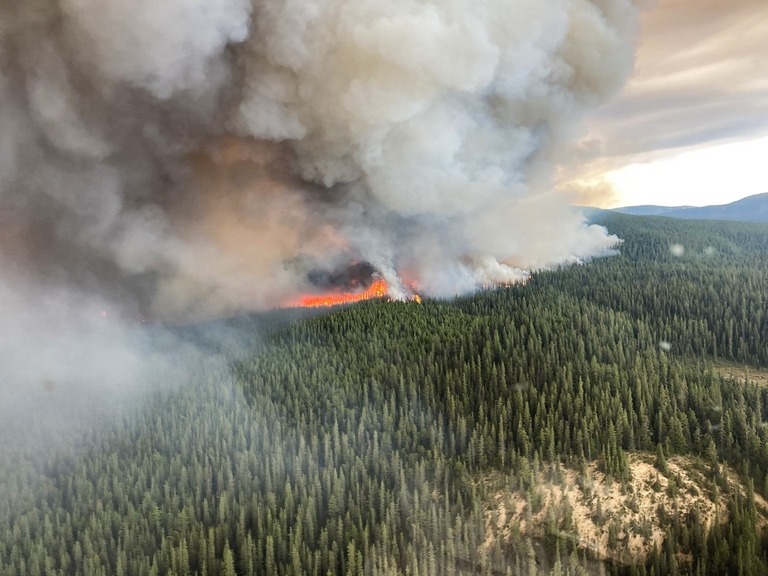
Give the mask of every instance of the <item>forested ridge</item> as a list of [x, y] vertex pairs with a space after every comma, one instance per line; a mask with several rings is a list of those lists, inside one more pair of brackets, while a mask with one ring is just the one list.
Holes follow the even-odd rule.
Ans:
[[[594, 574], [768, 574], [767, 545], [753, 493], [768, 495], [768, 389], [728, 379], [713, 368], [717, 358], [755, 366], [768, 366], [768, 226], [731, 223], [682, 221], [614, 215], [605, 220], [609, 230], [624, 239], [619, 255], [534, 275], [529, 283], [452, 300], [411, 303], [371, 301], [302, 320], [284, 321], [279, 313], [237, 320], [238, 354], [223, 344], [215, 362], [196, 357], [184, 384], [160, 389], [107, 426], [94, 426], [77, 446], [27, 461], [8, 457], [0, 469], [0, 574], [208, 574]], [[657, 453], [658, 467], [675, 454], [693, 457], [706, 473], [728, 521], [707, 528], [694, 513], [683, 519], [669, 513], [667, 541], [644, 562], [599, 564], [580, 544], [572, 526], [559, 526], [540, 542], [525, 538], [488, 541], [484, 513], [489, 498], [481, 478], [500, 473], [515, 490], [533, 491], [537, 471], [553, 465], [579, 469], [592, 462], [630, 492], [628, 452]], [[740, 474], [746, 490], [731, 490], [725, 478], [726, 465]], [[218, 326], [188, 330], [190, 341]]]

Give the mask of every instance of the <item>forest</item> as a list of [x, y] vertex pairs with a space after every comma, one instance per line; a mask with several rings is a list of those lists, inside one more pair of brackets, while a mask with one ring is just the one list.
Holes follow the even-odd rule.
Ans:
[[[723, 372], [722, 363], [755, 371], [768, 367], [768, 225], [685, 220], [617, 215], [603, 215], [601, 223], [624, 240], [614, 255], [535, 274], [524, 284], [487, 290], [456, 299], [415, 302], [370, 301], [317, 313], [278, 311], [174, 330], [201, 351], [192, 357], [179, 351], [173, 385], [161, 386], [112, 420], [83, 429], [76, 442], [42, 455], [10, 450], [0, 457], [0, 575], [357, 575], [676, 575], [768, 575], [768, 512], [758, 504], [768, 491], [768, 388]], [[594, 468], [629, 495], [633, 490], [630, 463], [637, 454], [651, 459], [664, 479], [673, 477], [666, 464], [681, 456], [701, 470], [704, 488], [722, 512], [709, 524], [695, 512], [658, 511], [667, 536], [645, 556], [628, 560], [599, 558], [585, 546], [566, 510], [542, 534], [524, 536], [512, 525], [510, 537], [489, 537], [488, 516], [494, 493], [489, 477], [524, 497], [534, 513], [540, 476]], [[610, 545], [621, 548], [622, 539], [611, 533]], [[229, 333], [225, 340], [206, 337], [212, 333]]]

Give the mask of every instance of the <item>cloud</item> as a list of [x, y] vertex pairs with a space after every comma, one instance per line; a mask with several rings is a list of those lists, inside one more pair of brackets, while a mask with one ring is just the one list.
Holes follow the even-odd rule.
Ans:
[[[762, 149], [761, 139], [768, 135], [768, 77], [761, 71], [768, 68], [768, 4], [759, 0], [720, 1], [660, 0], [645, 5], [641, 17], [637, 56], [633, 74], [620, 94], [588, 116], [585, 122], [586, 134], [582, 141], [556, 150], [558, 165], [558, 187], [574, 196], [574, 202], [586, 202], [605, 207], [631, 203], [692, 204], [725, 203], [762, 190], [762, 177], [746, 183], [743, 174], [755, 174], [762, 163], [746, 166], [739, 161], [740, 174], [734, 174], [735, 163], [727, 153], [709, 160], [715, 164], [692, 167], [688, 161], [675, 162], [675, 157], [689, 153], [702, 158], [704, 149], [726, 150], [725, 145], [750, 142], [750, 156]], [[686, 185], [701, 173], [717, 175], [707, 185]], [[665, 162], [666, 180], [662, 182], [657, 176], [663, 172], [652, 167], [654, 162]]]
[[753, 138], [768, 134], [768, 78], [760, 72], [768, 68], [768, 4], [760, 0], [738, 0], [734, 2], [708, 1], [704, 2], [662, 0], [643, 13], [635, 72], [620, 96], [600, 110], [590, 121], [590, 127], [605, 143], [605, 155], [620, 156], [693, 146], [716, 141]]

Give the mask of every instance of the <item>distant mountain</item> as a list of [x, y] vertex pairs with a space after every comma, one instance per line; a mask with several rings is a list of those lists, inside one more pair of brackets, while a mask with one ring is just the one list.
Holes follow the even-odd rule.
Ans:
[[681, 206], [675, 207], [651, 205], [639, 205], [635, 206], [622, 207], [613, 209], [612, 211], [626, 214], [642, 216], [667, 216], [670, 212], [685, 211], [691, 209], [695, 209], [698, 207], [686, 206]]
[[632, 206], [613, 209], [613, 211], [625, 214], [645, 216], [662, 216], [674, 218], [691, 219], [727, 220], [749, 222], [763, 222], [768, 223], [768, 193], [762, 193], [744, 198], [728, 204], [699, 207], [686, 206], [674, 207], [648, 205]]

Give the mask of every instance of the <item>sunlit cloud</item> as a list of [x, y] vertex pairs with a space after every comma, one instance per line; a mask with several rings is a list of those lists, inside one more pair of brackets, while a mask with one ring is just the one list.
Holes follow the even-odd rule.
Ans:
[[662, 0], [646, 9], [643, 14], [634, 74], [620, 95], [587, 121], [586, 149], [594, 152], [589, 159], [574, 153], [561, 170], [562, 187], [572, 190], [602, 190], [594, 205], [607, 206], [654, 203], [668, 205], [723, 203], [751, 194], [768, 191], [763, 168], [768, 132], [768, 49], [768, 3], [763, 0], [703, 0]]
[[605, 180], [619, 197], [617, 205], [655, 204], [662, 205], [686, 205], [697, 206], [728, 203], [744, 196], [768, 191], [768, 172], [765, 168], [765, 160], [768, 156], [768, 137], [745, 142], [738, 142], [704, 147], [645, 163], [634, 163], [605, 174]]

